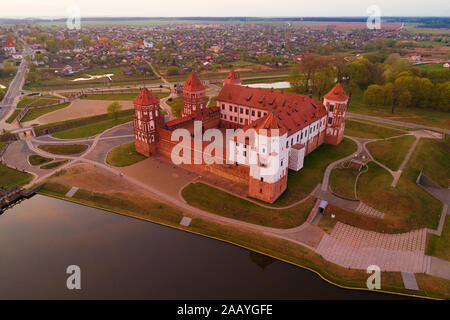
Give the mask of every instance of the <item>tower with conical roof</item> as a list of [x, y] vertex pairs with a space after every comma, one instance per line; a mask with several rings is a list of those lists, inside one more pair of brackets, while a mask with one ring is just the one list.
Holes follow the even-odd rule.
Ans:
[[272, 109], [266, 116], [262, 118], [253, 126], [255, 137], [254, 144], [251, 148], [252, 156], [253, 160], [250, 164], [249, 181], [249, 196], [264, 201], [272, 203], [286, 190], [289, 158], [286, 145], [287, 135], [287, 130], [282, 124], [276, 111]]
[[323, 103], [328, 113], [324, 143], [335, 145], [339, 144], [342, 140], [344, 135], [345, 123], [345, 113], [347, 109], [349, 99], [341, 85], [338, 82], [324, 97]]
[[159, 99], [154, 96], [148, 89], [143, 88], [138, 96], [134, 101], [134, 108], [135, 112], [133, 118], [135, 141], [135, 147], [136, 151], [148, 157], [158, 152], [158, 148], [159, 138], [157, 129], [164, 126], [164, 117], [160, 110], [160, 104]]
[[206, 108], [206, 90], [198, 77], [193, 70], [190, 75], [183, 88], [183, 98], [184, 106], [182, 116], [191, 116], [195, 115], [199, 112]]
[[225, 79], [223, 81], [223, 85], [228, 84], [241, 85], [242, 83], [239, 73], [235, 72], [232, 68], [229, 73]]

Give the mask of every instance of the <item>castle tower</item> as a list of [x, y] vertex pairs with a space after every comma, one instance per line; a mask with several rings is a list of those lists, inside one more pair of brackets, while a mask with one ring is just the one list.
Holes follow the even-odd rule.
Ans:
[[183, 88], [183, 96], [184, 108], [181, 116], [189, 116], [194, 115], [205, 108], [206, 108], [206, 94], [205, 96], [206, 89], [202, 84], [200, 80], [194, 71], [192, 71], [187, 81]]
[[264, 201], [272, 203], [286, 190], [287, 186], [288, 166], [289, 158], [286, 146], [287, 131], [281, 124], [278, 117], [273, 110], [267, 116], [261, 119], [255, 127], [255, 135], [254, 144], [251, 148], [249, 187], [249, 196]]
[[325, 138], [324, 142], [328, 144], [337, 145], [342, 141], [344, 133], [345, 125], [345, 114], [347, 107], [349, 98], [340, 84], [338, 83], [331, 91], [324, 96], [323, 103], [328, 113], [326, 129]]
[[227, 76], [223, 81], [223, 85], [228, 84], [241, 85], [242, 83], [239, 73], [236, 73], [232, 68]]
[[135, 147], [136, 151], [148, 157], [158, 152], [158, 141], [159, 139], [157, 129], [164, 126], [164, 117], [160, 111], [160, 102], [148, 89], [143, 88], [138, 96], [134, 101], [134, 108], [135, 112], [133, 118], [135, 141]]

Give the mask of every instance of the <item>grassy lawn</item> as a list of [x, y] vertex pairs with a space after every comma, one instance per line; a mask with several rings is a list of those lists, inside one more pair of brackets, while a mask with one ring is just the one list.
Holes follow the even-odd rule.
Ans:
[[36, 107], [54, 104], [61, 100], [57, 97], [49, 95], [42, 96], [42, 97], [35, 95], [33, 96], [26, 96], [22, 97], [22, 98], [17, 105], [18, 108], [23, 107], [30, 106], [31, 108]]
[[285, 206], [300, 200], [305, 197], [322, 181], [325, 170], [328, 165], [337, 160], [345, 157], [351, 154], [357, 150], [356, 144], [351, 139], [344, 138], [342, 142], [337, 146], [324, 144], [320, 146], [310, 154], [305, 157], [304, 162], [304, 167], [298, 171], [289, 170], [288, 179], [288, 185], [287, 189], [274, 204], [276, 206]]
[[210, 98], [212, 99], [210, 100], [208, 106], [206, 107], [210, 108], [208, 107], [212, 107], [216, 106], [217, 102], [216, 104], [216, 96]]
[[428, 63], [430, 64], [425, 64], [417, 65], [417, 67], [421, 68], [421, 69], [429, 71], [434, 70], [439, 70], [443, 69], [443, 63], [435, 64], [437, 63]]
[[62, 161], [58, 161], [52, 162], [48, 164], [41, 166], [40, 169], [52, 169], [60, 166], [67, 163], [70, 160], [60, 160]]
[[62, 104], [54, 106], [38, 108], [31, 108], [23, 118], [21, 122], [25, 122], [33, 120], [43, 115], [69, 106], [70, 102], [67, 102]]
[[[139, 94], [139, 92], [135, 92], [137, 93], [124, 93], [92, 94], [88, 94], [84, 96], [81, 97], [81, 99], [94, 100], [109, 100], [128, 101], [132, 101], [136, 99]], [[157, 98], [161, 99], [168, 96], [170, 94], [168, 93], [165, 92], [161, 93], [154, 93], [154, 94]]]
[[450, 219], [447, 215], [444, 225], [441, 236], [434, 235], [432, 234], [428, 234], [427, 239], [427, 245], [426, 254], [440, 258], [449, 261], [450, 259]]
[[89, 124], [60, 131], [53, 133], [52, 136], [56, 138], [65, 139], [73, 139], [90, 137], [98, 134], [108, 129], [121, 124], [131, 121], [132, 119], [131, 115], [123, 116], [116, 119], [117, 120], [111, 119], [105, 120]]
[[331, 171], [330, 180], [329, 179], [331, 189], [337, 194], [345, 197], [354, 199], [355, 197], [354, 187], [356, 178], [359, 173], [357, 170], [349, 168], [336, 168]]
[[407, 131], [411, 130], [411, 128], [403, 126], [396, 125], [388, 123], [385, 123], [377, 121], [372, 120], [362, 119], [350, 117], [348, 118], [346, 118], [346, 124], [350, 119], [350, 121], [367, 123], [373, 125], [391, 128], [400, 130]]
[[349, 105], [348, 112], [360, 114], [364, 114], [397, 121], [412, 123], [434, 127], [450, 129], [450, 112], [446, 112], [435, 110], [416, 108], [396, 108], [393, 115], [390, 107], [382, 106], [371, 106], [365, 105], [362, 101], [362, 95], [355, 95], [352, 96]]
[[75, 144], [71, 145], [65, 144], [57, 145], [51, 144], [47, 144], [49, 145], [39, 145], [38, 148], [49, 153], [55, 154], [58, 155], [70, 155], [79, 154], [85, 151], [88, 147], [88, 145], [80, 144]]
[[5, 166], [2, 164], [0, 164], [0, 187], [8, 189], [11, 188], [15, 187], [19, 187], [27, 184], [31, 181], [33, 177], [31, 174], [9, 168]]
[[28, 159], [31, 165], [35, 166], [44, 164], [45, 163], [49, 162], [53, 160], [52, 158], [43, 157], [39, 155], [30, 155]]
[[421, 169], [430, 178], [444, 188], [448, 188], [450, 181], [450, 168], [449, 164], [450, 154], [450, 140], [438, 140], [420, 139], [416, 148], [407, 165], [414, 169], [418, 173]]
[[417, 171], [407, 165], [396, 187], [392, 189], [391, 185], [393, 178], [388, 172], [373, 162], [368, 163], [369, 170], [361, 175], [358, 181], [357, 190], [358, 197], [365, 203], [387, 214], [383, 220], [389, 221], [394, 232], [402, 232], [425, 227], [435, 229], [438, 223], [442, 208], [441, 202], [434, 198], [415, 183], [419, 171]]
[[415, 140], [415, 137], [410, 135], [387, 140], [383, 140], [371, 142], [366, 145], [369, 151], [375, 159], [385, 165], [389, 168], [394, 171], [398, 170], [400, 166], [411, 146]]
[[21, 111], [20, 109], [16, 109], [6, 121], [8, 123], [12, 123], [14, 121]]
[[278, 210], [265, 208], [244, 199], [237, 197], [225, 192], [202, 183], [192, 183], [182, 190], [182, 197], [191, 205], [219, 215], [260, 225], [279, 228], [289, 228], [297, 226], [303, 223], [306, 219], [315, 203], [315, 199], [310, 198], [303, 203], [289, 209]]
[[118, 167], [122, 167], [129, 166], [146, 159], [147, 157], [137, 152], [136, 153], [134, 142], [130, 142], [116, 147], [109, 152], [106, 159], [106, 163], [110, 165]]
[[345, 129], [344, 134], [350, 136], [369, 139], [382, 139], [403, 134], [405, 132], [392, 128], [388, 128], [370, 124], [368, 123], [363, 123], [359, 121], [354, 121], [346, 118], [345, 125]]
[[177, 97], [171, 100], [172, 101], [167, 100], [167, 104], [171, 107], [172, 113], [175, 117], [180, 117], [183, 110], [184, 105], [183, 102], [183, 97]]

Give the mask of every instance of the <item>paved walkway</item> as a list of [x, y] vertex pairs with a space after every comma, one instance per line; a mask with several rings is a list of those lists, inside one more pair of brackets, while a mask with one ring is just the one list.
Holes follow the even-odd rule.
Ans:
[[322, 239], [317, 248], [317, 252], [327, 260], [339, 265], [349, 268], [356, 269], [365, 269], [370, 265], [378, 265], [382, 271], [395, 271], [417, 273], [430, 273], [431, 257], [425, 256], [426, 234], [426, 230], [422, 229], [402, 234], [387, 234], [364, 230], [338, 222], [332, 231], [331, 235], [325, 234]]

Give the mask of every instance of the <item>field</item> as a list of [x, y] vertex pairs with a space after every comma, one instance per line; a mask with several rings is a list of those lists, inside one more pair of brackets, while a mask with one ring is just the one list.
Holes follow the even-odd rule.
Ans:
[[177, 98], [173, 98], [171, 101], [167, 100], [167, 103], [171, 108], [173, 116], [178, 117], [176, 118], [180, 117], [183, 110], [184, 105], [183, 102], [183, 97], [175, 97]]
[[344, 197], [354, 199], [356, 198], [354, 190], [355, 181], [359, 171], [349, 168], [334, 168], [331, 172], [329, 183], [330, 183], [330, 187], [334, 193]]
[[297, 226], [301, 224], [305, 221], [315, 202], [315, 199], [311, 198], [293, 208], [280, 210], [264, 208], [247, 200], [240, 198], [202, 183], [192, 183], [182, 190], [182, 197], [191, 205], [223, 216], [265, 226], [281, 228], [288, 228]]
[[136, 152], [134, 142], [130, 142], [119, 146], [111, 150], [108, 154], [105, 162], [112, 166], [121, 167], [129, 166], [146, 159], [144, 155]]
[[369, 139], [382, 139], [403, 134], [405, 132], [392, 128], [388, 128], [380, 126], [373, 124], [374, 125], [364, 122], [358, 120], [354, 120], [346, 119], [345, 125], [345, 129], [344, 134], [350, 136]]
[[450, 112], [445, 112], [437, 110], [433, 110], [416, 108], [396, 108], [393, 115], [390, 107], [382, 106], [368, 106], [362, 103], [362, 97], [355, 94], [352, 97], [349, 103], [348, 112], [352, 113], [363, 114], [402, 122], [406, 122], [429, 126], [446, 129], [450, 129]]
[[70, 105], [70, 104], [71, 103], [67, 102], [65, 103], [48, 107], [34, 108], [30, 109], [26, 114], [21, 121], [21, 122], [25, 122], [33, 120], [43, 115], [57, 110], [62, 109]]
[[[137, 93], [117, 93], [95, 94], [89, 94], [82, 96], [81, 95], [81, 99], [90, 100], [102, 100], [123, 101], [132, 101], [136, 99], [139, 93], [140, 92], [135, 92]], [[153, 93], [157, 98], [161, 99], [168, 96], [170, 94], [168, 93]]]
[[45, 95], [41, 97], [36, 95], [32, 95], [34, 96], [23, 96], [22, 98], [17, 105], [19, 108], [28, 106], [31, 108], [43, 106], [50, 105], [60, 102], [60, 98], [50, 95]]
[[35, 166], [44, 164], [45, 163], [49, 162], [53, 160], [54, 159], [50, 158], [43, 157], [39, 155], [30, 155], [28, 159], [31, 165]]
[[85, 151], [88, 147], [87, 145], [81, 144], [72, 144], [74, 145], [65, 144], [57, 145], [50, 144], [46, 145], [39, 145], [38, 148], [46, 152], [51, 153], [57, 155], [70, 155], [79, 154]]
[[0, 164], [0, 187], [8, 189], [11, 188], [15, 187], [19, 187], [27, 184], [31, 181], [33, 177], [31, 174], [16, 170], [7, 167], [2, 164]]
[[366, 145], [369, 151], [375, 159], [385, 165], [390, 169], [394, 171], [398, 170], [402, 162], [414, 141], [416, 137], [408, 135], [409, 136], [404, 136], [387, 140], [383, 140], [371, 142]]
[[12, 123], [17, 117], [20, 113], [21, 111], [20, 109], [16, 109], [6, 120], [7, 123]]

